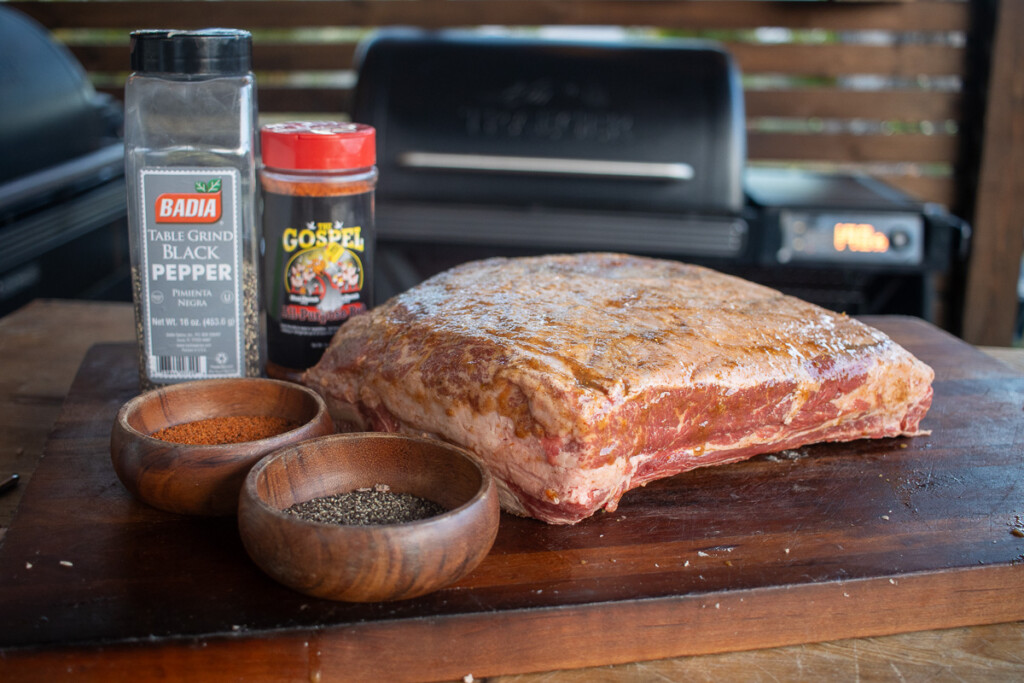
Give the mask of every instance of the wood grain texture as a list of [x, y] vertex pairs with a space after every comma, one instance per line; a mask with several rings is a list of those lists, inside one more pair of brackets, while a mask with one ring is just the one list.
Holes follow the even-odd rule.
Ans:
[[[883, 181], [897, 188], [922, 201], [936, 203], [950, 208], [954, 200], [955, 184], [952, 176], [886, 175], [878, 177]], [[942, 319], [937, 316], [936, 320]]]
[[[238, 508], [239, 531], [248, 555], [271, 577], [289, 587], [314, 597], [357, 602], [410, 599], [448, 586], [472, 571], [490, 551], [499, 527], [499, 506], [496, 482], [469, 452], [434, 440], [390, 434], [341, 434], [289, 447], [256, 464], [244, 482]], [[297, 503], [381, 485], [387, 485], [392, 492], [411, 494], [442, 505], [446, 513], [409, 524], [368, 525], [337, 525], [316, 523], [280, 512]]]
[[834, 118], [838, 119], [857, 118], [876, 120], [880, 118], [898, 121], [925, 120], [935, 122], [959, 118], [962, 99], [958, 93], [917, 90], [847, 90], [827, 87], [808, 89], [747, 90], [744, 95], [747, 117]]
[[174, 17], [176, 27], [190, 29], [222, 24], [245, 29], [335, 26], [345, 27], [399, 25], [430, 27], [497, 25], [598, 25], [659, 26], [684, 29], [754, 28], [760, 26], [784, 26], [844, 30], [902, 30], [909, 25], [924, 31], [952, 31], [965, 29], [968, 19], [966, 1], [926, 0], [915, 2], [828, 3], [770, 2], [743, 0], [717, 0], [713, 2], [668, 2], [664, 0], [470, 0], [450, 3], [425, 0], [341, 2], [302, 1], [270, 2], [235, 0], [212, 3], [199, 0], [138, 2], [117, 0], [97, 3], [63, 2], [13, 2], [8, 4], [52, 28], [129, 28], [164, 25], [168, 17]]
[[[781, 44], [747, 42], [735, 35], [722, 38], [744, 74], [826, 81], [747, 89], [747, 117], [756, 133], [749, 148], [752, 160], [789, 164], [860, 164], [857, 170], [873, 173], [883, 164], [896, 185], [914, 192], [918, 198], [953, 207], [961, 196], [957, 136], [944, 133], [948, 122], [961, 120], [962, 97], [955, 88], [930, 86], [936, 76], [947, 80], [966, 77], [965, 49], [959, 41], [933, 42], [935, 35], [968, 32], [968, 3], [959, 1], [799, 3], [733, 0], [710, 2], [564, 0], [432, 2], [428, 0], [349, 2], [276, 1], [272, 2], [126, 2], [94, 3], [86, 13], [78, 3], [12, 3], [52, 28], [103, 28], [115, 31], [104, 45], [72, 31], [66, 34], [72, 50], [89, 72], [99, 76], [100, 91], [120, 99], [124, 88], [119, 84], [127, 70], [126, 31], [141, 26], [169, 24], [193, 28], [217, 23], [256, 30], [254, 65], [258, 73], [260, 112], [294, 118], [347, 117], [352, 105], [351, 76], [356, 48], [354, 31], [337, 40], [259, 33], [266, 28], [339, 27], [363, 29], [392, 25], [432, 28], [486, 25], [624, 25], [688, 31], [730, 31], [769, 27], [839, 31], [884, 30], [930, 37], [875, 44], [825, 42]], [[756, 122], [761, 117], [934, 124], [939, 134], [910, 136], [846, 136], [765, 132]], [[827, 82], [865, 74], [896, 81], [876, 90]], [[944, 167], [945, 182], [917, 181], [915, 164], [938, 164]]]
[[1023, 618], [1024, 601], [1018, 592], [1024, 541], [1010, 533], [1021, 511], [1022, 465], [1017, 448], [1023, 419], [1024, 377], [924, 322], [882, 318], [877, 323], [937, 370], [936, 402], [926, 421], [931, 437], [815, 446], [790, 454], [688, 473], [628, 494], [618, 510], [566, 529], [505, 516], [494, 549], [478, 568], [449, 589], [402, 603], [343, 605], [306, 598], [274, 584], [247, 561], [233, 526], [161, 514], [132, 501], [96, 452], [133, 375], [130, 346], [96, 347], [83, 365], [34, 482], [0, 552], [0, 605], [10, 618], [0, 625], [0, 671], [12, 678], [40, 679], [66, 665], [97, 676], [129, 664], [138, 678], [194, 669], [205, 659], [212, 674], [265, 675], [264, 650], [279, 657], [282, 672], [396, 680], [491, 675], [773, 646]]
[[[747, 90], [744, 95], [746, 113], [749, 119], [763, 117], [844, 119], [856, 118], [910, 122], [920, 120], [935, 122], [959, 118], [962, 99], [957, 93], [916, 90], [887, 90], [863, 91], [828, 88], [807, 89]], [[329, 85], [319, 86], [273, 84], [259, 86], [259, 99], [262, 112], [321, 112], [347, 116], [352, 106], [353, 91], [350, 87]], [[99, 87], [99, 91], [116, 98], [123, 98], [123, 87]], [[954, 149], [948, 145], [942, 153], [945, 159]], [[948, 134], [936, 138], [952, 138]]]
[[1000, 0], [991, 73], [988, 89], [981, 164], [973, 222], [972, 251], [968, 266], [963, 337], [974, 344], [1007, 346], [1012, 342], [1018, 306], [1017, 283], [1021, 273], [1024, 233], [1021, 227], [1021, 218], [1024, 214], [1024, 43], [1020, 40], [1019, 31], [1024, 22], [1024, 0]]
[[891, 76], [916, 78], [922, 75], [963, 75], [965, 69], [963, 48], [945, 45], [864, 45], [835, 43], [813, 44], [759, 44], [726, 42], [725, 46], [734, 57], [744, 74], [771, 73], [826, 77], [836, 77], [854, 74], [880, 74]]
[[616, 666], [592, 667], [552, 674], [544, 673], [499, 676], [487, 679], [487, 683], [592, 683], [631, 683], [637, 681], [931, 681], [1006, 681], [1019, 679], [1024, 666], [1018, 638], [1008, 630], [1014, 627], [1003, 625], [974, 627], [780, 647], [774, 649], [645, 661]]
[[[914, 45], [798, 44], [757, 44], [724, 41], [723, 46], [733, 55], [744, 74], [768, 73], [828, 77], [856, 74], [879, 74], [914, 78], [923, 75], [964, 75], [964, 50], [959, 47], [940, 45]], [[336, 71], [354, 69], [355, 42], [273, 42], [256, 38], [254, 42], [253, 67], [256, 71], [280, 72], [299, 71]], [[69, 42], [69, 48], [89, 72], [124, 72], [128, 67], [128, 50], [124, 40], [111, 45]]]
[[[267, 454], [289, 445], [334, 432], [334, 426], [323, 400], [314, 392], [292, 383], [262, 378], [230, 378], [178, 384], [156, 389], [131, 399], [120, 409], [113, 425], [110, 445], [111, 461], [120, 481], [139, 499], [159, 509], [180, 514], [211, 515], [234, 515], [238, 509], [239, 493], [250, 468]], [[150, 436], [166, 428], [212, 418], [264, 416], [286, 419], [296, 425], [287, 431], [261, 439], [235, 443], [175, 443]]]
[[0, 320], [0, 477], [15, 472], [21, 476], [20, 487], [0, 497], [0, 532], [8, 525], [39, 461], [49, 433], [58, 416], [73, 379], [88, 349], [95, 343], [127, 341], [135, 337], [132, 306], [123, 304], [37, 300]]
[[796, 133], [765, 133], [750, 131], [747, 137], [749, 159], [802, 160], [823, 160], [857, 162], [877, 161], [900, 162], [940, 162], [949, 160], [955, 155], [956, 137], [949, 135], [936, 135], [932, 136], [915, 134], [904, 135], [853, 134], [841, 133], [820, 135]]

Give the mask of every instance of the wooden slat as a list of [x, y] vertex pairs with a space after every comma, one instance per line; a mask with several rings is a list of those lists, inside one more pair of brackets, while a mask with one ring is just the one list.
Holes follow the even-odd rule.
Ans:
[[[763, 133], [751, 132], [748, 136], [749, 157], [754, 160], [857, 162], [908, 162], [951, 163], [956, 159], [957, 145], [955, 136], [943, 135], [930, 136], [918, 135], [885, 136], [881, 135], [847, 135]], [[258, 94], [260, 110], [264, 113], [302, 112], [344, 117], [351, 111], [351, 91], [344, 89], [324, 89], [269, 87], [260, 87]], [[895, 183], [921, 199], [951, 205], [953, 193], [952, 180], [910, 177]], [[112, 96], [121, 96], [120, 89], [106, 89]]]
[[[962, 97], [955, 93], [888, 90], [866, 92], [826, 88], [819, 90], [791, 90], [749, 91], [745, 93], [746, 115], [752, 119], [761, 117], [888, 120], [903, 121], [940, 121], [957, 120]], [[264, 112], [349, 112], [353, 93], [345, 88], [272, 87], [259, 85], [259, 109]], [[120, 99], [125, 94], [120, 86], [109, 86], [96, 89]]]
[[347, 116], [352, 108], [353, 91], [348, 89], [298, 89], [279, 87], [258, 87], [258, 104], [261, 112], [267, 113], [282, 112], [302, 112], [343, 115]]
[[1008, 346], [1012, 343], [1018, 306], [1017, 286], [1024, 243], [1021, 218], [1024, 214], [1024, 45], [1017, 34], [1024, 23], [1024, 0], [1000, 0], [987, 101], [980, 174], [973, 219], [974, 235], [967, 277], [964, 311], [963, 337], [971, 343], [990, 346]]
[[833, 77], [851, 74], [881, 74], [889, 76], [906, 77], [946, 75], [962, 75], [964, 71], [964, 51], [959, 48], [937, 45], [907, 45], [875, 46], [840, 44], [807, 45], [793, 44], [756, 44], [731, 42], [724, 45], [735, 57], [743, 73], [773, 73]]
[[946, 162], [955, 158], [957, 142], [956, 136], [944, 135], [866, 135], [844, 134], [786, 134], [750, 132], [748, 136], [748, 157], [753, 160], [792, 160], [797, 161], [820, 160], [856, 162]]
[[315, 70], [338, 70], [353, 69], [356, 43], [337, 43], [302, 45], [260, 42], [256, 41], [253, 49], [254, 69], [270, 71]]
[[[748, 74], [761, 73], [832, 77], [854, 74], [877, 74], [896, 77], [963, 75], [963, 49], [942, 46], [925, 46], [797, 45], [756, 45], [745, 43], [727, 43], [723, 46], [732, 53], [743, 72]], [[257, 41], [254, 46], [254, 69], [259, 70], [335, 70], [352, 68], [356, 45], [352, 43], [277, 43]], [[127, 68], [128, 50], [126, 45], [71, 45], [71, 50], [88, 71], [122, 71]]]
[[[343, 70], [352, 69], [356, 43], [326, 43], [320, 44], [280, 43], [256, 41], [253, 48], [253, 68], [257, 71], [310, 71]], [[129, 49], [126, 43], [121, 45], [84, 45], [68, 44], [69, 48], [88, 72], [122, 72], [129, 69]]]
[[861, 91], [822, 88], [822, 89], [751, 91], [745, 93], [746, 112], [748, 117], [850, 118], [909, 121], [920, 120], [937, 121], [960, 118], [962, 97], [959, 93], [919, 90], [895, 90]]
[[938, 203], [948, 208], [955, 202], [955, 183], [953, 177], [928, 177], [904, 175], [886, 175], [878, 176], [880, 180], [901, 190], [922, 201]]
[[[329, 114], [346, 115], [351, 111], [353, 91], [343, 88], [332, 89], [326, 88], [301, 88], [258, 86], [257, 91], [258, 106], [261, 113], [292, 113], [299, 112], [315, 114]], [[97, 92], [103, 93], [118, 99], [123, 99], [123, 86], [106, 86], [96, 88]]]
[[[871, 92], [826, 89], [799, 91], [748, 91], [745, 96], [747, 118], [767, 117], [861, 119], [909, 121], [933, 121], [956, 120], [959, 115], [960, 95], [951, 93], [934, 93], [910, 91], [883, 91]], [[352, 92], [345, 88], [324, 88], [290, 87], [258, 85], [259, 106], [262, 112], [347, 112], [351, 110]], [[107, 86], [96, 89], [120, 100], [123, 96], [123, 88], [119, 86]]]
[[688, 30], [769, 26], [844, 30], [949, 31], [965, 30], [968, 25], [967, 2], [921, 0], [903, 3], [844, 3], [768, 2], [733, 0], [694, 2], [669, 2], [665, 0], [410, 0], [321, 2], [301, 0], [277, 2], [247, 0], [212, 2], [190, 0], [179, 2], [154, 1], [70, 2], [17, 2], [8, 4], [33, 16], [48, 28], [131, 28], [168, 25], [169, 21], [181, 29], [218, 25], [246, 28], [287, 28], [313, 26], [364, 26], [404, 25], [430, 27], [493, 25], [600, 25], [655, 26]]

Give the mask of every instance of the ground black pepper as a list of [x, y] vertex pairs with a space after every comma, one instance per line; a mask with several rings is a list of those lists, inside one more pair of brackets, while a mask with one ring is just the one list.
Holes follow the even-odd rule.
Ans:
[[[243, 263], [243, 309], [243, 338], [244, 346], [243, 373], [239, 376], [258, 377], [262, 374], [262, 358], [263, 352], [260, 328], [260, 318], [259, 303], [260, 297], [258, 277], [255, 265], [246, 260]], [[149, 378], [145, 338], [143, 310], [140, 303], [143, 296], [141, 274], [137, 268], [131, 267], [131, 279], [135, 312], [136, 336], [138, 347], [138, 358], [140, 389], [149, 390], [163, 385], [163, 382], [155, 382]]]
[[446, 511], [444, 507], [434, 502], [412, 494], [392, 492], [386, 484], [378, 484], [372, 488], [360, 489], [346, 493], [320, 497], [292, 505], [284, 511], [307, 520], [340, 525], [378, 525], [406, 523], [439, 515]]

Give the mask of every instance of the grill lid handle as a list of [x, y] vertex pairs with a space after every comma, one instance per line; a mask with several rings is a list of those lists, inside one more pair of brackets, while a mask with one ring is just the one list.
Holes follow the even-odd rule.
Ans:
[[693, 180], [694, 168], [686, 163], [661, 163], [587, 159], [437, 153], [412, 151], [403, 153], [398, 158], [399, 165], [407, 168], [433, 170], [468, 171], [610, 178], [625, 178], [658, 181], [670, 181], [679, 182]]

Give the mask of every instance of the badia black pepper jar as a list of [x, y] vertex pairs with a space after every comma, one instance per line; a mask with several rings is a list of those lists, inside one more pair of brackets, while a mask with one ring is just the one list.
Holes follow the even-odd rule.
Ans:
[[214, 28], [191, 31], [147, 30], [132, 32], [130, 60], [133, 71], [125, 88], [125, 152], [129, 238], [139, 354], [140, 384], [145, 388], [190, 380], [261, 375], [262, 370], [255, 197], [256, 111], [255, 79], [251, 71], [251, 36], [247, 31]]

